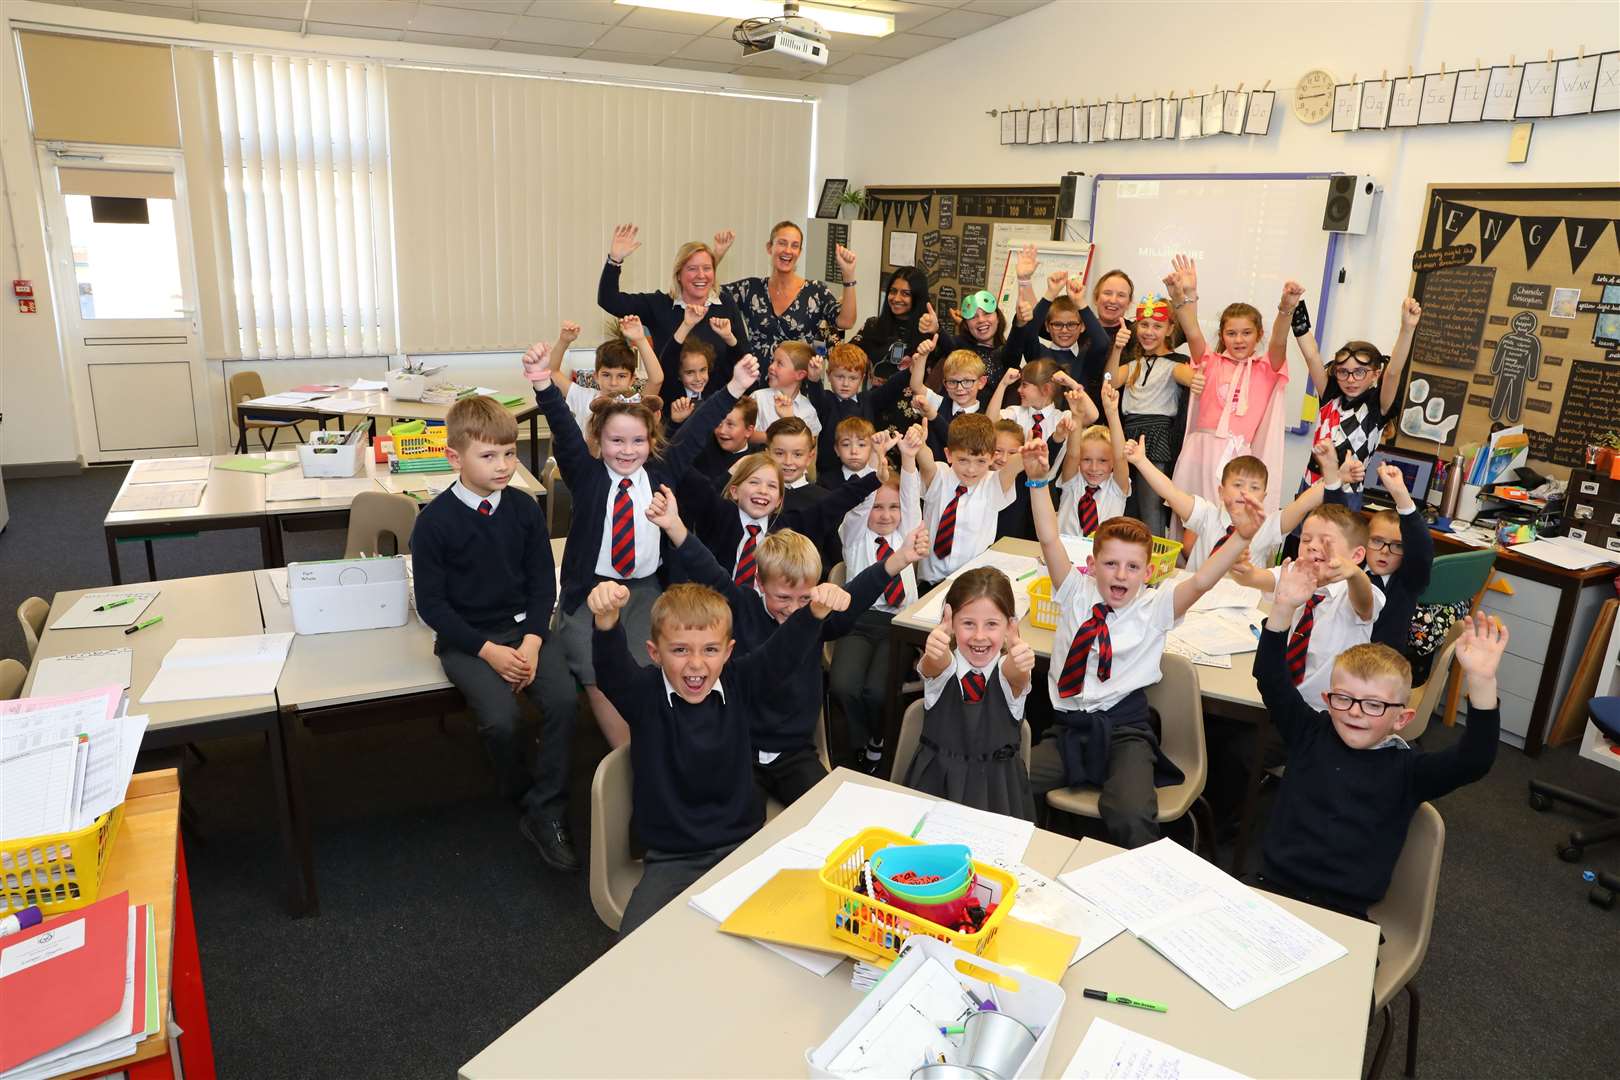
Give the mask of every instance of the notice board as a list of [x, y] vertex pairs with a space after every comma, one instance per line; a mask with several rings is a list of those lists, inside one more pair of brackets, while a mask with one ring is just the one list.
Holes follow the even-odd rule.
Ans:
[[[883, 271], [885, 277], [900, 265], [916, 265], [927, 274], [933, 305], [947, 328], [946, 309], [958, 307], [962, 297], [983, 289], [995, 290], [1001, 282], [1007, 252], [1031, 241], [1061, 239], [1057, 208], [1059, 189], [1057, 185], [1030, 186], [928, 187], [868, 187], [863, 217], [884, 222]], [[1045, 285], [1037, 285], [1038, 296]]]
[[1413, 260], [1413, 293], [1425, 311], [1413, 337], [1409, 376], [1398, 412], [1398, 443], [1451, 457], [1461, 443], [1483, 443], [1495, 429], [1522, 423], [1530, 439], [1530, 458], [1561, 478], [1585, 461], [1585, 447], [1608, 430], [1620, 431], [1620, 184], [1429, 186], [1422, 230]]

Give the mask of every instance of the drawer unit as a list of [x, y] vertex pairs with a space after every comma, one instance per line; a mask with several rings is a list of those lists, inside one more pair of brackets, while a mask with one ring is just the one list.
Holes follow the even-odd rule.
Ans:
[[1495, 612], [1516, 615], [1527, 620], [1549, 626], [1555, 621], [1561, 591], [1556, 586], [1530, 580], [1510, 574], [1498, 572], [1498, 576], [1506, 580], [1515, 591], [1510, 595], [1487, 589], [1481, 602], [1482, 607]]
[[[1498, 684], [1503, 691], [1531, 699], [1536, 697], [1543, 669], [1541, 658], [1529, 659], [1510, 651], [1504, 653], [1499, 665]], [[1509, 635], [1517, 634], [1517, 629], [1510, 624]]]
[[1539, 679], [1539, 670], [1545, 659], [1552, 635], [1552, 628], [1540, 622], [1532, 621], [1516, 613], [1493, 607], [1488, 599], [1498, 594], [1487, 593], [1487, 600], [1481, 605], [1482, 609], [1502, 619], [1509, 632], [1508, 653], [1532, 662], [1538, 670], [1536, 678]]

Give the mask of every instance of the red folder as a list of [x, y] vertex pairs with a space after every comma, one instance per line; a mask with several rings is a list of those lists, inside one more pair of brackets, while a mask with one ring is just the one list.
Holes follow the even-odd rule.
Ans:
[[292, 392], [313, 393], [330, 393], [340, 389], [339, 384], [312, 384], [303, 384], [292, 388]]
[[[6, 1070], [65, 1043], [113, 1017], [121, 1007], [125, 982], [129, 925], [129, 894], [125, 891], [84, 908], [48, 920], [26, 932], [0, 939], [0, 1014], [6, 1034], [0, 1041], [0, 1071]], [[13, 970], [30, 958], [79, 939], [84, 943], [17, 970]]]
[[130, 1034], [139, 1037], [144, 1033], [146, 1024], [148, 928], [149, 920], [148, 905], [140, 905], [135, 908], [134, 929], [136, 936], [134, 956], [133, 999], [133, 1016]]

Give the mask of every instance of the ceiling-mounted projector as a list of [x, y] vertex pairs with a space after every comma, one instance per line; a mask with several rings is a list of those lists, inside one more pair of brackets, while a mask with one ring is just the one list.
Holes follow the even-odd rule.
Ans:
[[798, 3], [786, 0], [782, 17], [767, 19], [750, 19], [739, 23], [733, 32], [733, 40], [742, 45], [744, 58], [766, 53], [777, 53], [787, 57], [822, 66], [829, 62], [829, 35], [819, 23], [799, 15]]

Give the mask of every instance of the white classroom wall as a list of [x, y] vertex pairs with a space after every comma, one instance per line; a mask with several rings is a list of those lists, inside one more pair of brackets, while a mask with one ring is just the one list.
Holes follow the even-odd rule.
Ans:
[[[9, 213], [0, 212], [0, 253], [4, 260], [7, 294], [0, 306], [0, 466], [52, 466], [79, 461], [68, 374], [58, 340], [48, 276], [38, 174], [13, 36], [18, 27], [63, 26], [203, 44], [413, 62], [470, 69], [537, 72], [663, 85], [721, 87], [817, 98], [817, 150], [813, 179], [806, 177], [804, 217], [825, 175], [845, 175], [845, 87], [524, 54], [318, 36], [122, 14], [19, 0], [0, 3], [0, 48], [0, 152], [4, 162]], [[233, 434], [225, 420], [225, 383], [230, 373], [248, 366], [260, 371], [270, 392], [320, 378], [380, 377], [384, 357], [322, 362], [207, 362], [209, 389], [217, 422], [218, 452], [227, 452]], [[33, 279], [39, 302], [39, 313], [22, 316], [8, 294], [11, 278]], [[450, 359], [470, 380], [498, 374], [502, 366], [487, 354]], [[592, 252], [580, 272], [594, 274], [600, 261]]]
[[[849, 86], [847, 163], [854, 185], [1055, 183], [1063, 173], [1336, 172], [1373, 174], [1383, 188], [1370, 235], [1341, 237], [1338, 262], [1347, 279], [1333, 288], [1326, 324], [1329, 347], [1353, 336], [1392, 342], [1421, 222], [1426, 184], [1441, 182], [1612, 182], [1620, 173], [1620, 113], [1537, 121], [1527, 164], [1506, 164], [1510, 124], [1490, 123], [1349, 134], [1333, 134], [1329, 122], [1304, 126], [1291, 113], [1292, 83], [1307, 70], [1321, 67], [1341, 82], [1437, 69], [1544, 58], [1549, 48], [1561, 56], [1615, 49], [1620, 43], [1620, 8], [1610, 0], [1511, 2], [1216, 2], [1120, 3], [1107, 0], [1059, 0]], [[1268, 137], [1218, 137], [1193, 141], [1064, 146], [1001, 146], [991, 108], [1209, 90], [1259, 87], [1268, 79], [1279, 93]], [[1306, 448], [1302, 438], [1290, 444], [1290, 476], [1302, 470]], [[1275, 297], [1209, 297], [1211, 304], [1244, 298], [1272, 311]], [[1312, 298], [1321, 277], [1315, 267], [1300, 272]], [[955, 131], [944, 138], [936, 123], [954, 117]], [[1295, 378], [1302, 378], [1304, 362], [1292, 351]], [[910, 126], [921, 108], [933, 124]]]

